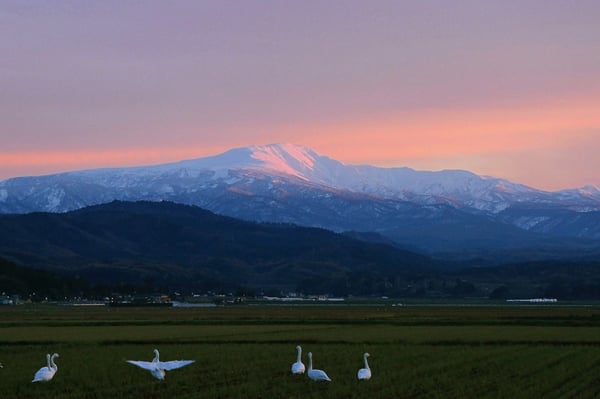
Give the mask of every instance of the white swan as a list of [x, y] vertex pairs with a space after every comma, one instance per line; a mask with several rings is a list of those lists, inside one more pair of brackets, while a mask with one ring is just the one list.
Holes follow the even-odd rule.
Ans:
[[310, 351], [308, 354], [309, 362], [307, 374], [309, 378], [315, 381], [331, 381], [331, 380], [328, 376], [323, 370], [315, 369], [312, 368], [312, 354]]
[[47, 381], [51, 380], [54, 376], [58, 368], [56, 364], [54, 363], [54, 359], [60, 356], [56, 353], [52, 354], [53, 355], [47, 354], [46, 356], [47, 366], [40, 368], [35, 374], [32, 382]]
[[291, 369], [292, 374], [303, 374], [305, 371], [305, 365], [302, 363], [301, 358], [301, 350], [302, 352], [301, 346], [297, 346], [296, 348], [297, 352], [297, 360], [296, 362], [292, 364]]
[[364, 363], [365, 367], [358, 370], [357, 375], [358, 380], [369, 380], [371, 377], [371, 371], [367, 361], [367, 358], [371, 355], [368, 353], [364, 353], [363, 357], [364, 359]]
[[149, 370], [152, 376], [160, 380], [164, 380], [165, 375], [165, 371], [167, 371], [183, 367], [190, 364], [194, 362], [194, 360], [178, 360], [162, 362], [159, 359], [159, 351], [156, 349], [154, 349], [155, 356], [151, 362], [141, 361], [125, 360], [129, 363], [144, 369]]

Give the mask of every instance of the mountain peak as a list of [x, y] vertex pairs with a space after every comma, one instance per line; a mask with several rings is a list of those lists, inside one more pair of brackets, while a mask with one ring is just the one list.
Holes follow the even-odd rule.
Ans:
[[[291, 177], [318, 184], [337, 185], [332, 177], [339, 169], [345, 167], [342, 163], [317, 153], [308, 147], [287, 143], [276, 143], [274, 144], [258, 145], [236, 148], [214, 157], [200, 159], [192, 161], [196, 167], [204, 167], [215, 171], [220, 170], [222, 175], [224, 170], [243, 170], [268, 174], [281, 177]], [[219, 165], [218, 169], [215, 165]]]
[[275, 171], [298, 177], [302, 179], [309, 180], [307, 173], [314, 172], [315, 168], [315, 164], [320, 156], [310, 149], [299, 145], [284, 143], [277, 143], [279, 144], [257, 145], [249, 147], [251, 158], [257, 160], [261, 163], [260, 168]]
[[319, 155], [309, 148], [300, 145], [285, 143], [276, 143], [278, 144], [255, 145], [230, 149], [218, 155], [141, 168], [138, 169], [171, 170], [179, 170], [183, 169], [196, 172], [209, 170], [214, 172], [217, 177], [227, 176], [230, 170], [247, 170], [267, 172], [277, 176], [281, 175], [292, 176], [305, 180], [310, 180], [319, 160], [328, 158]]

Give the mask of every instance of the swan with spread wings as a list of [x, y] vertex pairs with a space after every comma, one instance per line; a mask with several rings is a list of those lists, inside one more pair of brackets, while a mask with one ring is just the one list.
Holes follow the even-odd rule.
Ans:
[[172, 370], [183, 367], [190, 364], [194, 362], [194, 360], [184, 360], [164, 361], [160, 361], [159, 357], [160, 355], [158, 350], [154, 349], [155, 356], [152, 361], [141, 361], [127, 360], [127, 362], [143, 369], [150, 371], [151, 375], [156, 378], [160, 380], [164, 380], [166, 371]]

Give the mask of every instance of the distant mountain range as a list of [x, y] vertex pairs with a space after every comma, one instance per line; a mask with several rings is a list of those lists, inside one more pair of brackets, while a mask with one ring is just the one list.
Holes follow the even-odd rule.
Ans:
[[536, 254], [585, 253], [596, 254], [600, 245], [600, 190], [591, 186], [575, 189], [547, 192], [493, 177], [482, 177], [467, 171], [449, 170], [436, 172], [418, 171], [407, 168], [381, 168], [370, 166], [346, 165], [301, 146], [286, 143], [233, 149], [216, 156], [154, 166], [89, 170], [34, 177], [19, 177], [0, 182], [0, 213], [17, 214], [39, 211], [63, 212], [112, 201], [165, 200], [198, 206], [220, 214], [252, 221], [286, 223], [323, 228], [338, 232], [349, 231], [378, 233], [400, 246], [430, 253], [474, 253], [493, 250], [517, 250]]

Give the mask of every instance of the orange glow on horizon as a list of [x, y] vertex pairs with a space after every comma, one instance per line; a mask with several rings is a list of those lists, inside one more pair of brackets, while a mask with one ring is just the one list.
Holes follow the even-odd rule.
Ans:
[[213, 155], [216, 148], [210, 147], [200, 148], [165, 148], [159, 149], [151, 148], [108, 150], [97, 150], [49, 151], [35, 151], [0, 153], [0, 165], [4, 168], [44, 168], [59, 169], [63, 171], [90, 168], [139, 166], [159, 163], [174, 162], [186, 159]]
[[407, 161], [419, 159], [505, 152], [509, 153], [534, 149], [554, 148], [598, 136], [597, 130], [600, 126], [600, 116], [596, 105], [589, 104], [572, 107], [554, 107], [484, 110], [426, 110], [381, 118], [377, 121], [329, 126], [313, 130], [307, 138], [326, 155], [351, 163], [367, 162], [392, 166], [388, 163], [395, 161], [396, 166], [406, 166]]
[[[600, 115], [595, 101], [571, 101], [569, 106], [559, 104], [499, 109], [484, 109], [418, 110], [401, 112], [393, 115], [378, 115], [354, 121], [262, 128], [260, 136], [265, 142], [245, 143], [235, 136], [235, 131], [249, 127], [239, 127], [220, 138], [221, 142], [200, 146], [102, 150], [42, 151], [0, 152], [0, 179], [16, 176], [53, 173], [91, 168], [136, 166], [156, 164], [215, 155], [234, 147], [281, 142], [290, 142], [310, 147], [319, 153], [347, 164], [367, 164], [385, 167], [408, 167], [431, 170], [448, 169], [466, 169], [478, 174], [487, 174], [540, 188], [553, 189], [572, 187], [581, 184], [598, 184], [600, 179], [590, 173], [600, 168], [600, 163], [591, 165], [588, 158], [583, 165], [578, 153], [590, 148], [600, 148]], [[574, 173], [589, 175], [575, 180]]]

